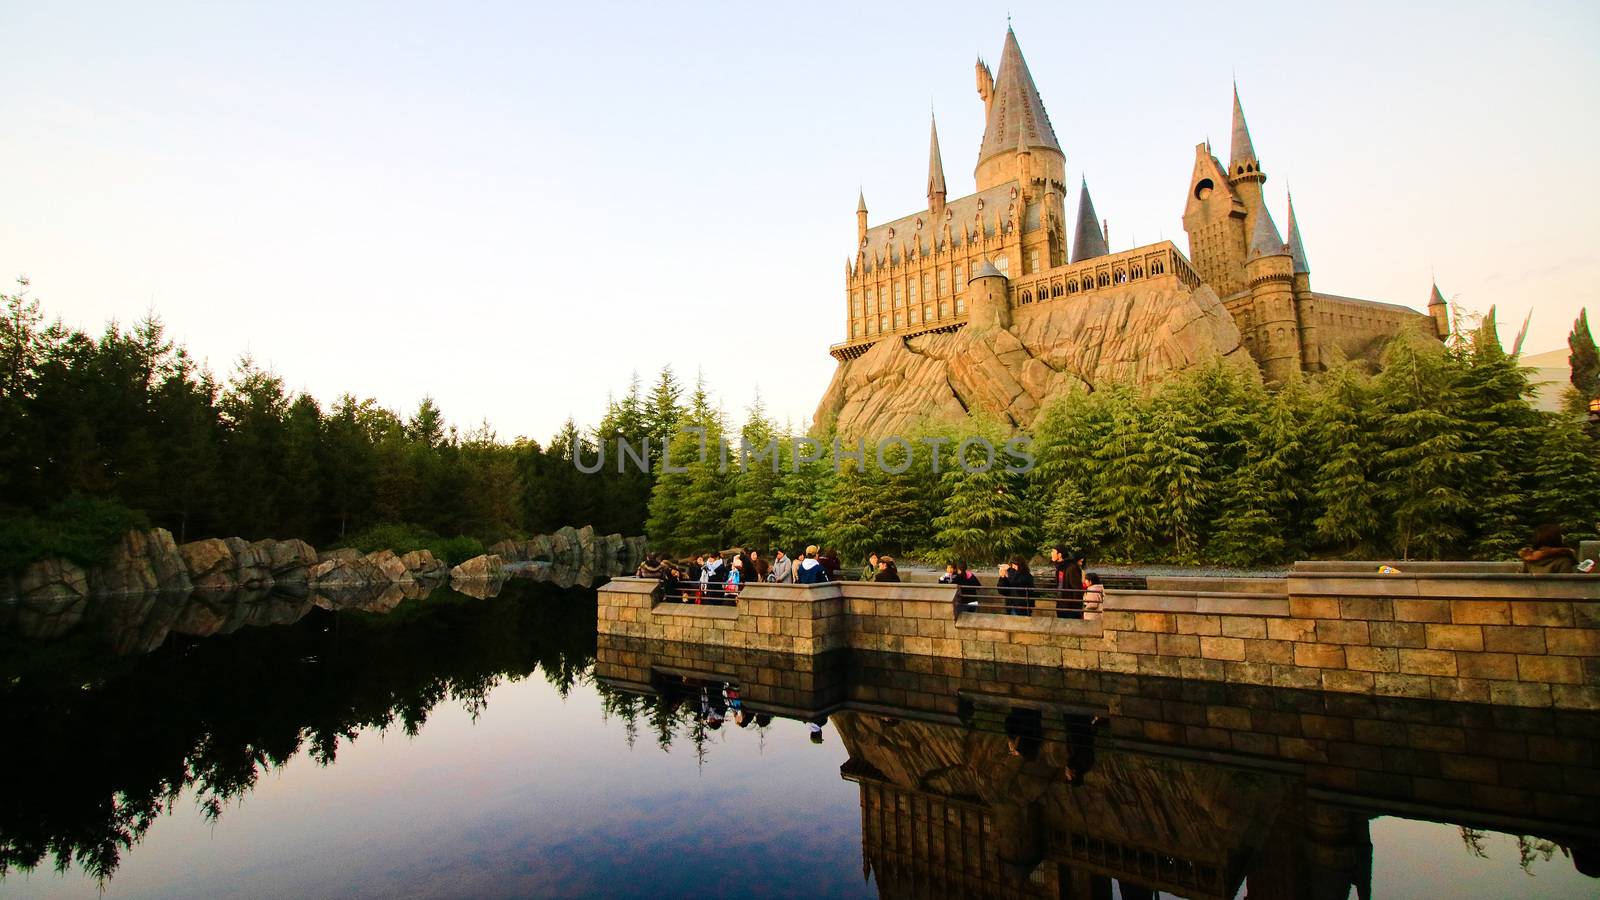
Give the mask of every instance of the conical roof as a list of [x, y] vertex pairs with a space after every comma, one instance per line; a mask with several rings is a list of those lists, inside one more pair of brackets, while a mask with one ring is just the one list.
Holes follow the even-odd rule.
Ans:
[[864, 190], [858, 192], [858, 203], [857, 212], [867, 212], [867, 207], [864, 198]]
[[1078, 215], [1070, 262], [1074, 263], [1109, 254], [1109, 249], [1090, 195], [1085, 178], [1082, 183], [1078, 208]]
[[1233, 95], [1233, 111], [1231, 147], [1229, 168], [1231, 174], [1238, 174], [1238, 168], [1242, 165], [1251, 164], [1259, 166], [1245, 119], [1236, 84], [1235, 83]]
[[1006, 277], [994, 265], [991, 259], [985, 256], [982, 266], [973, 274], [969, 280], [987, 277]]
[[1299, 229], [1291, 193], [1288, 198], [1288, 249], [1293, 261], [1293, 274], [1309, 274], [1310, 270], [1303, 243]]
[[1445, 305], [1446, 301], [1435, 281], [1432, 286], [1432, 290], [1428, 305], [1430, 306], [1439, 305]]
[[979, 162], [1002, 153], [1013, 153], [1020, 144], [1061, 151], [1043, 104], [1025, 61], [1014, 33], [1008, 28], [998, 73], [995, 82], [993, 99], [989, 106], [985, 131], [979, 154]]
[[1267, 206], [1263, 204], [1256, 214], [1247, 260], [1269, 256], [1288, 255], [1289, 251], [1283, 241]]
[[930, 132], [930, 148], [928, 186], [928, 194], [930, 198], [935, 194], [943, 194], [947, 192], [935, 120], [931, 119]]

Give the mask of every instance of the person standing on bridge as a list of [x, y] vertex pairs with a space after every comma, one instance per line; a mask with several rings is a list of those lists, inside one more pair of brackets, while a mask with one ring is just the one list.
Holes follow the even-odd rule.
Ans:
[[788, 583], [792, 581], [793, 575], [793, 562], [784, 553], [782, 548], [774, 549], [774, 556], [768, 580], [777, 583]]
[[816, 558], [818, 549], [815, 545], [811, 545], [806, 548], [804, 559], [797, 566], [796, 582], [802, 584], [817, 584], [829, 581], [827, 573], [823, 566]]

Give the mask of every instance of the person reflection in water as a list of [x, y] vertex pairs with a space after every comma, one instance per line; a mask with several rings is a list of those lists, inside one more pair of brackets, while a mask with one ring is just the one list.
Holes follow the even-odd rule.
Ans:
[[1095, 732], [1104, 720], [1100, 716], [1077, 714], [1067, 714], [1065, 718], [1068, 756], [1064, 772], [1064, 777], [1067, 783], [1074, 786], [1083, 784], [1087, 772], [1093, 768], [1095, 761]]
[[1012, 707], [1006, 717], [1004, 725], [1008, 750], [1011, 756], [1030, 761], [1037, 759], [1043, 736], [1042, 716], [1039, 710], [1030, 708]]
[[823, 725], [827, 724], [827, 719], [825, 716], [812, 720], [808, 725], [810, 743], [819, 744], [823, 743]]

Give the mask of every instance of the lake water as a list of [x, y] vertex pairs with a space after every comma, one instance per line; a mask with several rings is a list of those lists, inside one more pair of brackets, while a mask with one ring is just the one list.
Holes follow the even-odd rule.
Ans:
[[[1600, 821], [1521, 800], [1552, 784], [1593, 796], [1595, 717], [1531, 715], [1474, 731], [1474, 712], [1382, 705], [1318, 708], [1319, 739], [1286, 737], [1284, 718], [1316, 697], [1252, 695], [1222, 706], [1177, 684], [1097, 683], [1092, 690], [1034, 671], [857, 654], [812, 660], [596, 639], [593, 592], [513, 579], [494, 597], [472, 599], [446, 590], [377, 613], [304, 608], [298, 621], [203, 638], [168, 635], [152, 653], [116, 655], [106, 645], [127, 643], [90, 626], [50, 643], [3, 643], [4, 741], [0, 743], [0, 894], [8, 897], [653, 896], [772, 894], [813, 896], [949, 896], [1192, 897], [1595, 897], [1600, 882], [1579, 873], [1572, 857], [1591, 858]], [[1238, 709], [1260, 728], [1260, 753], [1221, 752], [1169, 737], [1198, 709]], [[1457, 728], [1466, 744], [1425, 758], [1426, 746], [1361, 745], [1362, 722], [1407, 724], [1422, 743]], [[1500, 773], [1495, 789], [1435, 798], [1429, 766], [1481, 772], [1486, 764]], [[1484, 745], [1505, 742], [1543, 761], [1498, 764]]]

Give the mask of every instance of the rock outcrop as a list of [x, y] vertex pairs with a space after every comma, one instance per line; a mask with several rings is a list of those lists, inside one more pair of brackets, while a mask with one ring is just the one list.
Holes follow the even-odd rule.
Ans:
[[971, 325], [950, 333], [884, 339], [859, 358], [840, 363], [815, 415], [818, 425], [833, 421], [844, 439], [902, 434], [924, 420], [960, 421], [970, 412], [991, 417], [1015, 427], [1027, 428], [1051, 401], [1068, 392], [1090, 390], [1109, 383], [1154, 384], [1174, 374], [1221, 358], [1255, 369], [1232, 318], [1213, 291], [1204, 286], [1192, 291], [1175, 280], [1171, 286], [1142, 286], [1013, 308], [1010, 324]]
[[185, 593], [193, 589], [187, 568], [169, 531], [159, 528], [148, 531], [129, 531], [118, 541], [105, 564], [90, 573], [91, 589], [98, 594], [172, 592]]
[[66, 560], [45, 560], [34, 563], [27, 568], [19, 580], [14, 624], [18, 632], [25, 637], [43, 639], [56, 637], [69, 631], [81, 621], [87, 608], [90, 595], [88, 575], [82, 567]]
[[500, 557], [493, 555], [482, 555], [465, 561], [452, 569], [450, 573], [452, 581], [467, 579], [485, 579], [499, 577], [504, 573], [504, 562]]
[[185, 544], [177, 548], [195, 589], [225, 592], [237, 588], [235, 559], [229, 546], [223, 539], [206, 539]]
[[239, 586], [251, 589], [270, 588], [274, 583], [273, 579], [270, 552], [261, 542], [251, 543], [236, 537], [226, 539], [224, 542], [233, 555], [235, 564], [235, 581]]
[[319, 562], [318, 554], [306, 541], [296, 539], [257, 542], [266, 551], [272, 580], [280, 587], [305, 585], [309, 579], [309, 570]]
[[413, 580], [420, 580], [442, 575], [446, 572], [446, 565], [434, 556], [431, 551], [425, 549], [408, 552], [399, 558]]

